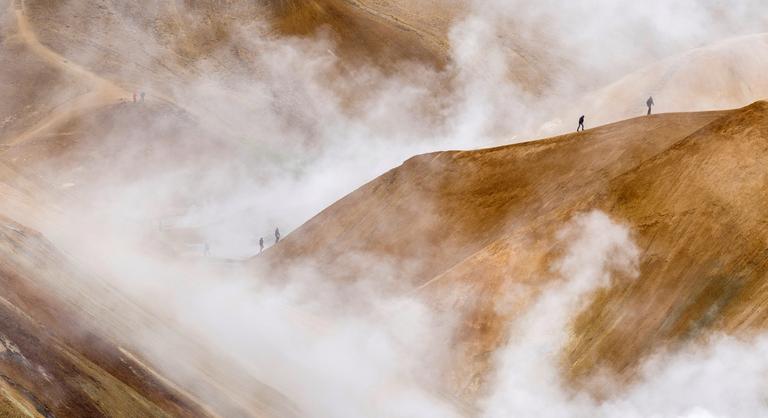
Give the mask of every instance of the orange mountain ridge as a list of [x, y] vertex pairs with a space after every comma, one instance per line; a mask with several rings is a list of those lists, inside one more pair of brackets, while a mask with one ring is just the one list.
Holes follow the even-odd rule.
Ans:
[[[456, 336], [458, 348], [455, 388], [470, 398], [483, 386], [491, 367], [489, 355], [505, 342], [508, 322], [526, 303], [553, 275], [550, 267], [559, 254], [554, 233], [576, 214], [598, 208], [630, 228], [642, 253], [638, 279], [592, 295], [589, 307], [574, 318], [571, 341], [564, 353], [563, 371], [576, 381], [606, 367], [624, 378], [632, 378], [633, 367], [654, 350], [722, 331], [743, 335], [766, 326], [764, 279], [768, 266], [765, 250], [768, 228], [764, 215], [768, 157], [768, 103], [760, 102], [734, 111], [653, 115], [608, 125], [577, 134], [484, 150], [442, 152], [415, 157], [334, 204], [290, 235], [267, 259], [274, 268], [308, 257], [326, 268], [326, 273], [347, 282], [378, 266], [374, 263], [350, 272], [344, 258], [359, 253], [397, 269], [410, 288], [439, 308], [459, 311], [464, 323]], [[531, 291], [512, 300], [507, 289], [523, 282]]]

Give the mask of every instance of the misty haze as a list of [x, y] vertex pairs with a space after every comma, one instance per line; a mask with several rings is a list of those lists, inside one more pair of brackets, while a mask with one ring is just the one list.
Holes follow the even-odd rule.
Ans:
[[495, 418], [739, 418], [768, 416], [768, 101], [768, 1], [755, 0], [0, 0], [0, 417]]

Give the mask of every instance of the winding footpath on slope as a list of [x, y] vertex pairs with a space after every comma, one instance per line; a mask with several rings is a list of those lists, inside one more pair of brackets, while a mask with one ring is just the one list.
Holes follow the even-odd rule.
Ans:
[[371, 6], [364, 0], [344, 0], [344, 2], [365, 12], [370, 15], [388, 22], [401, 29], [407, 31], [417, 34], [420, 38], [430, 38], [430, 41], [447, 50], [450, 46], [447, 41], [443, 39], [438, 35], [423, 28], [419, 28], [409, 23], [390, 14], [382, 12]]
[[89, 110], [118, 102], [130, 95], [128, 91], [112, 82], [101, 77], [81, 66], [66, 59], [40, 42], [30, 25], [24, 10], [23, 0], [16, 0], [12, 5], [18, 28], [18, 35], [33, 52], [51, 65], [82, 80], [90, 85], [90, 91], [65, 104], [61, 109], [56, 110], [32, 127], [21, 134], [5, 142], [4, 146], [14, 146], [25, 142], [45, 132], [63, 124], [74, 117], [84, 113]]

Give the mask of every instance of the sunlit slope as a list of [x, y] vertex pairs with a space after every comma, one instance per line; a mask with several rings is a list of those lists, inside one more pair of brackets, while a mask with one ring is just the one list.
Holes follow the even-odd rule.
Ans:
[[[311, 60], [339, 61], [334, 70], [355, 72], [364, 62], [405, 75], [417, 73], [399, 64], [410, 60], [449, 71], [436, 74], [442, 95], [464, 87], [455, 74], [460, 71], [482, 80], [485, 67], [452, 62], [458, 52], [449, 45], [450, 30], [467, 14], [467, 4], [463, 0], [406, 2], [401, 0], [219, 1], [121, 2], [106, 0], [96, 4], [80, 0], [26, 0], [13, 2], [28, 20], [28, 33], [33, 33], [43, 46], [62, 58], [53, 62], [35, 56], [18, 32], [12, 12], [4, 11], [4, 44], [10, 54], [24, 53], [7, 64], [14, 71], [0, 76], [0, 88], [15, 99], [0, 106], [0, 133], [17, 134], [39, 122], [79, 117], [82, 112], [66, 113], [72, 109], [86, 110], [130, 98], [133, 91], [147, 91], [152, 100], [171, 102], [196, 116], [216, 114], [217, 106], [207, 99], [223, 100], [248, 110], [254, 99], [242, 93], [242, 82], [267, 82], [281, 111], [302, 119], [307, 117], [291, 97], [304, 94], [280, 86], [281, 79], [273, 74], [275, 62], [285, 58], [275, 52], [275, 41], [293, 39], [329, 40], [325, 43], [303, 43]], [[768, 88], [765, 72], [765, 34], [726, 40], [657, 62], [642, 63], [646, 66], [602, 88], [609, 80], [594, 80], [589, 90], [574, 98], [571, 90], [557, 87], [558, 80], [566, 82], [575, 70], [558, 52], [542, 27], [542, 36], [524, 37], [512, 26], [499, 35], [500, 48], [508, 66], [508, 83], [535, 97], [547, 97], [546, 108], [533, 107], [534, 131], [562, 133], [582, 114], [586, 114], [588, 127], [645, 114], [644, 100], [651, 94], [656, 98], [658, 112], [707, 110], [742, 106], [766, 96]], [[63, 67], [79, 66], [112, 85], [96, 90], [89, 79]], [[189, 89], [210, 77], [220, 87], [212, 97], [205, 96], [211, 92]], [[352, 105], [365, 96], [365, 89], [349, 89], [338, 93]], [[461, 30], [453, 35], [458, 49], [463, 39]], [[223, 114], [224, 126], [240, 126]], [[478, 60], [491, 59], [480, 53]]]
[[715, 330], [748, 334], [752, 330], [764, 328], [768, 322], [766, 310], [768, 269], [768, 198], [768, 102], [759, 102], [712, 123], [641, 166], [611, 181], [609, 188], [594, 200], [594, 204], [633, 226], [638, 244], [643, 250], [640, 280], [633, 284], [618, 285], [598, 297], [590, 309], [579, 317], [576, 324], [576, 335], [569, 351], [576, 376], [603, 365], [620, 370], [630, 367], [638, 357], [648, 353], [662, 341], [677, 342], [699, 337]]
[[[190, 118], [203, 118], [222, 137], [241, 139], [251, 131], [250, 126], [236, 132], [231, 129], [245, 124], [221, 112], [215, 100], [238, 104], [245, 111], [260, 112], [259, 100], [227, 88], [255, 82], [272, 84], [277, 111], [289, 118], [297, 118], [302, 129], [306, 112], [291, 105], [302, 92], [288, 91], [271, 74], [273, 50], [280, 40], [309, 38], [330, 40], [320, 50], [314, 48], [312, 57], [320, 54], [331, 60], [339, 58], [340, 66], [352, 70], [366, 62], [393, 69], [405, 60], [440, 66], [447, 62], [447, 44], [444, 39], [452, 11], [444, 7], [434, 12], [435, 20], [402, 2], [368, 4], [331, 0], [320, 2], [181, 1], [161, 2], [104, 2], [29, 0], [9, 2], [1, 11], [4, 70], [0, 75], [0, 89], [8, 99], [0, 107], [0, 138], [5, 144], [34, 140], [77, 142], [79, 138], [65, 127], [122, 101], [131, 101], [132, 92], [146, 91], [150, 102], [171, 104], [187, 112]], [[207, 77], [218, 82], [220, 87], [212, 97], [201, 98], [209, 93], [196, 90]]]
[[[661, 115], [606, 126], [579, 134], [479, 151], [443, 152], [415, 157], [339, 201], [303, 226], [277, 250], [287, 255], [328, 254], [330, 259], [352, 250], [382, 252], [400, 258], [428, 259], [422, 274], [429, 278], [444, 271], [485, 246], [519, 228], [530, 228], [533, 221], [582, 199], [585, 194], [601, 191], [610, 179], [635, 167], [725, 113], [712, 113]], [[405, 219], [409, 220], [403, 231], [398, 227]], [[414, 278], [414, 284], [421, 284], [423, 277]]]
[[[440, 65], [445, 64], [447, 57], [446, 29], [445, 18], [433, 21], [416, 15], [395, 16], [385, 12], [387, 4], [338, 0], [311, 0], [213, 1], [123, 2], [108, 0], [96, 6], [89, 2], [79, 1], [25, 0], [26, 8], [43, 41], [64, 55], [83, 58], [101, 66], [100, 71], [136, 78], [153, 73], [167, 78], [192, 76], [188, 66], [195, 61], [206, 58], [219, 70], [232, 73], [253, 70], [251, 62], [257, 53], [253, 43], [243, 42], [242, 30], [248, 31], [255, 40], [278, 36], [315, 36], [324, 31], [339, 47], [332, 47], [337, 54], [352, 60], [370, 60], [386, 67], [405, 59]], [[447, 14], [444, 9], [432, 15]]]
[[[447, 11], [445, 7], [438, 11], [422, 15], [409, 14], [403, 11], [403, 7], [393, 10], [391, 2], [352, 1], [338, 0], [278, 0], [265, 2], [276, 18], [274, 27], [284, 34], [309, 35], [324, 27], [331, 30], [342, 51], [351, 51], [360, 56], [367, 56], [383, 61], [397, 61], [404, 58], [441, 65], [447, 63], [448, 47], [446, 38], [447, 28], [443, 21], [431, 22], [427, 16]], [[398, 15], [391, 12], [404, 12]]]
[[[0, 139], [13, 137], [30, 127], [42, 121], [64, 103], [87, 91], [87, 86], [74, 77], [48, 65], [46, 61], [31, 50], [19, 33], [19, 29], [13, 9], [0, 6], [0, 80], [0, 94], [5, 99], [0, 102]], [[68, 86], [61, 90], [59, 86]]]
[[[575, 214], [597, 208], [631, 227], [642, 253], [639, 279], [631, 285], [617, 286], [598, 296], [574, 321], [573, 338], [565, 353], [564, 369], [575, 380], [605, 367], [629, 378], [633, 367], [644, 355], [673, 341], [685, 341], [718, 330], [741, 331], [750, 326], [762, 326], [760, 293], [766, 272], [766, 160], [768, 153], [768, 106], [762, 102], [734, 111], [659, 115], [638, 118], [571, 135], [529, 143], [477, 151], [437, 153], [415, 157], [333, 205], [292, 234], [266, 258], [277, 268], [297, 258], [309, 257], [316, 260], [340, 280], [355, 280], [361, 272], [348, 269], [359, 264], [359, 254], [373, 255], [362, 269], [374, 269], [384, 264], [399, 272], [406, 289], [416, 290], [438, 308], [461, 311], [465, 320], [456, 337], [457, 367], [452, 377], [456, 390], [472, 397], [488, 376], [492, 352], [504, 343], [509, 323], [553, 276], [552, 265], [560, 253], [555, 237], [558, 230]], [[356, 263], [344, 263], [351, 256]]]

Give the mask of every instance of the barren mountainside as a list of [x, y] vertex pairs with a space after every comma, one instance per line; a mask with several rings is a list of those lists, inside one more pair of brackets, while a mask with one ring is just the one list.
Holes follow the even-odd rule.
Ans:
[[[515, 312], [505, 312], [505, 306], [514, 306], [506, 290], [523, 282], [530, 292], [519, 296], [521, 306], [551, 277], [550, 264], [558, 255], [554, 234], [571, 216], [597, 208], [630, 227], [642, 252], [638, 280], [591, 296], [592, 303], [573, 322], [573, 335], [564, 356], [564, 373], [577, 380], [605, 367], [628, 379], [642, 357], [662, 346], [695, 339], [720, 330], [743, 335], [766, 326], [760, 296], [767, 269], [765, 199], [768, 177], [765, 171], [768, 155], [768, 104], [759, 102], [740, 110], [718, 112], [658, 115], [630, 120], [566, 136], [486, 150], [436, 153], [415, 157], [325, 210], [290, 236], [281, 248], [270, 254], [269, 262], [279, 266], [295, 258], [312, 257], [335, 273], [350, 253], [376, 254], [385, 265], [404, 266], [401, 272], [412, 288], [437, 305], [461, 312], [465, 325], [456, 337], [462, 349], [455, 386], [469, 396], [479, 390], [489, 371], [489, 355], [505, 341], [506, 323]], [[345, 270], [340, 280], [354, 280], [361, 272]], [[375, 263], [360, 269], [377, 268]]]
[[[234, 350], [228, 332], [297, 366], [298, 383], [321, 405], [333, 404], [308, 376], [327, 365], [304, 364], [296, 353], [249, 336], [248, 308], [232, 301], [246, 291], [264, 296], [275, 311], [257, 312], [261, 325], [300, 348], [308, 341], [285, 330], [272, 294], [300, 294], [285, 278], [311, 265], [305, 281], [322, 280], [317, 300], [331, 287], [343, 289], [342, 300], [377, 280], [383, 294], [415, 299], [433, 311], [459, 317], [445, 347], [429, 347], [450, 357], [434, 395], [470, 418], [496, 376], [497, 353], [511, 340], [510, 327], [560, 277], [553, 267], [565, 252], [559, 234], [579, 214], [601, 211], [628, 230], [639, 251], [636, 277], [590, 293], [580, 311], [568, 319], [568, 342], [557, 350], [557, 371], [572, 392], [609, 397], [591, 383], [606, 376], [620, 389], [638, 379], [638, 369], [649, 356], [724, 334], [746, 339], [768, 327], [768, 102], [768, 59], [768, 35], [759, 33], [725, 40], [651, 62], [578, 95], [552, 98], [576, 59], [559, 55], [553, 29], [523, 11], [497, 32], [477, 22], [476, 2], [457, 0], [93, 0], [0, 0], [0, 109], [0, 417], [315, 417], [327, 410], [308, 411], [279, 386], [290, 387], [290, 378], [267, 381], [242, 364], [255, 354]], [[349, 170], [391, 158], [390, 149], [438, 149], [436, 140], [487, 122], [493, 112], [543, 123], [549, 120], [562, 133], [583, 113], [587, 115], [587, 131], [481, 149], [418, 154], [354, 190], [364, 180], [333, 168], [365, 153]], [[269, 223], [270, 235], [281, 216], [303, 216], [300, 194], [330, 195], [349, 183], [344, 196], [292, 231], [263, 253], [255, 248], [264, 231], [248, 231], [257, 222]], [[236, 227], [247, 232], [248, 259], [218, 254], [212, 231], [239, 215], [247, 220]], [[307, 310], [286, 315], [311, 336], [329, 337], [332, 327], [312, 315], [312, 293]], [[360, 390], [352, 370], [332, 369], [333, 377]], [[375, 400], [387, 405], [398, 386], [371, 372], [388, 389]], [[656, 97], [658, 112], [646, 117], [643, 105], [648, 94]], [[489, 92], [522, 96], [521, 102], [494, 102]], [[181, 285], [165, 294], [161, 283], [171, 276]], [[146, 265], [123, 253], [129, 247], [146, 256]], [[207, 295], [203, 275], [222, 286]], [[317, 350], [325, 354], [338, 348], [330, 338]], [[210, 297], [211, 306], [188, 296], [196, 291]], [[248, 274], [244, 288], [228, 275]], [[374, 346], [384, 332], [362, 339]], [[207, 341], [195, 325], [211, 327]], [[425, 131], [433, 142], [414, 144]], [[137, 296], [119, 287], [146, 290]], [[462, 40], [473, 29], [482, 35]], [[500, 79], [491, 77], [501, 61]], [[366, 304], [364, 298], [339, 303]], [[279, 365], [255, 363], [266, 370]]]

